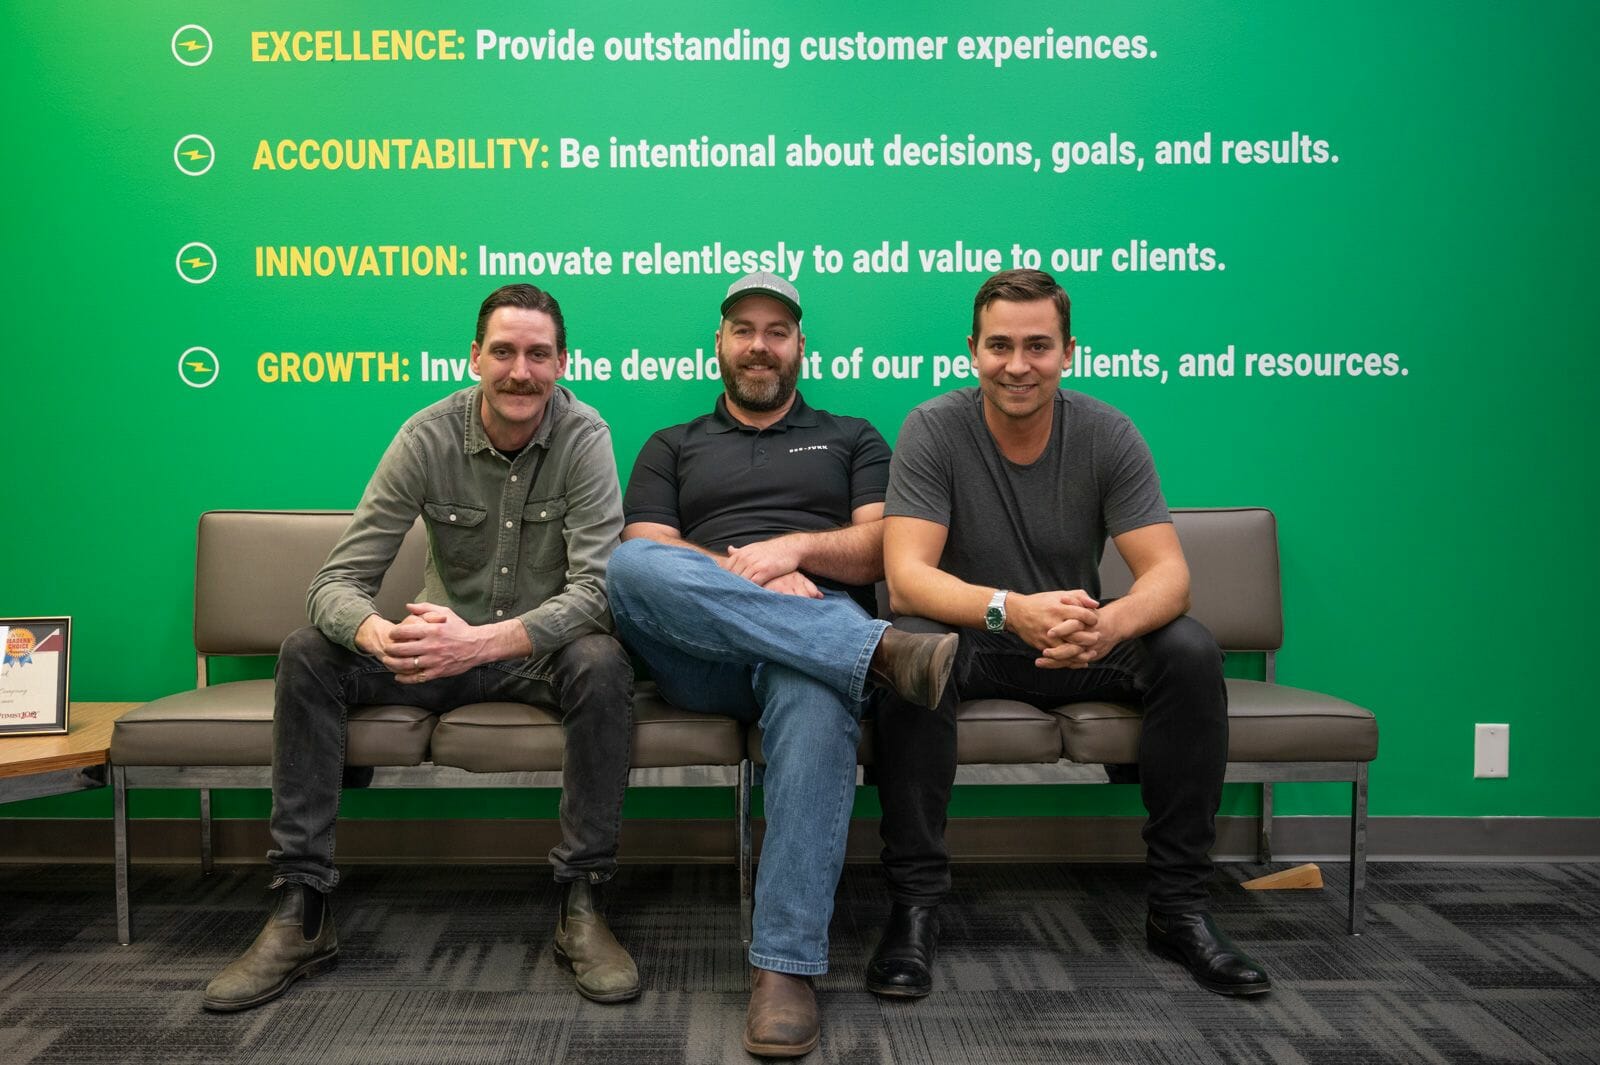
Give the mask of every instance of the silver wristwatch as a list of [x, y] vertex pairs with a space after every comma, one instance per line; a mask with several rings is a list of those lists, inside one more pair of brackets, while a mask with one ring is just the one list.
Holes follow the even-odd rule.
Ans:
[[1007, 590], [1002, 589], [996, 591], [989, 603], [984, 615], [985, 628], [990, 632], [997, 633], [1004, 632], [1007, 618], [1005, 606], [1006, 598], [1008, 594]]

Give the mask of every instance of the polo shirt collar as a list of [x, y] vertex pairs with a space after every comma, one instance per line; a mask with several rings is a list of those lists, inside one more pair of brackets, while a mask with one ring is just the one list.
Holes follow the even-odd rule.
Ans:
[[[819, 425], [817, 413], [805, 403], [802, 395], [797, 391], [792, 405], [783, 417], [763, 431], [785, 431], [791, 427], [815, 427]], [[738, 421], [726, 409], [725, 394], [718, 396], [714, 410], [705, 424], [707, 434], [720, 434], [738, 430], [756, 431], [753, 427]]]
[[[481, 416], [482, 400], [482, 384], [465, 391], [464, 444], [465, 453], [469, 455], [495, 449], [483, 425]], [[552, 389], [543, 419], [529, 444], [548, 448], [554, 425], [568, 404], [568, 394], [563, 387], [556, 385]]]

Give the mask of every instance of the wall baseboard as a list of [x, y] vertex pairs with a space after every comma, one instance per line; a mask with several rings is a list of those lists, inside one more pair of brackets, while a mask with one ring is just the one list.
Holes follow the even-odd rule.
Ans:
[[[1458, 817], [1377, 817], [1368, 821], [1368, 853], [1371, 860], [1472, 861], [1600, 861], [1600, 818]], [[339, 826], [339, 858], [347, 862], [539, 862], [558, 839], [558, 825], [552, 820], [451, 820], [445, 832], [436, 820], [342, 820]], [[1144, 855], [1138, 817], [1076, 817], [1072, 818], [964, 818], [950, 821], [946, 836], [954, 860], [991, 862], [1140, 861]], [[623, 822], [622, 860], [643, 863], [732, 862], [737, 848], [733, 821], [714, 819], [638, 819]], [[0, 820], [0, 862], [110, 862], [114, 849], [110, 821], [97, 819]], [[1336, 861], [1348, 858], [1349, 820], [1333, 816], [1277, 817], [1272, 828], [1275, 861]], [[135, 862], [199, 860], [197, 820], [153, 819], [130, 822], [130, 848]], [[265, 820], [219, 820], [214, 823], [214, 856], [224, 862], [260, 862], [270, 844]], [[1249, 817], [1219, 817], [1215, 857], [1221, 861], [1254, 861], [1256, 820]], [[877, 861], [877, 820], [856, 820], [851, 825], [847, 856], [849, 861]]]

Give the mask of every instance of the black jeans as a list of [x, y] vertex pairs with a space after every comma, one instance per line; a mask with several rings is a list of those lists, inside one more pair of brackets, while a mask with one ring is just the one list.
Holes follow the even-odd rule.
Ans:
[[633, 670], [619, 643], [609, 635], [589, 634], [542, 658], [490, 663], [456, 676], [412, 685], [401, 685], [379, 661], [332, 642], [313, 626], [292, 632], [282, 646], [276, 672], [271, 833], [276, 847], [268, 853], [275, 883], [296, 882], [329, 892], [340, 880], [334, 864], [334, 830], [344, 770], [349, 706], [398, 703], [438, 713], [476, 702], [505, 701], [556, 707], [561, 714], [565, 745], [560, 816], [563, 841], [549, 853], [557, 881], [584, 879], [603, 881], [615, 872], [621, 812], [631, 752]]
[[1143, 831], [1150, 877], [1148, 899], [1151, 910], [1173, 914], [1207, 909], [1210, 860], [1228, 748], [1227, 700], [1217, 643], [1201, 623], [1184, 616], [1144, 636], [1121, 643], [1106, 659], [1079, 670], [1042, 670], [1032, 665], [1037, 653], [1013, 637], [963, 629], [955, 674], [942, 703], [932, 712], [888, 695], [878, 706], [875, 751], [882, 815], [883, 862], [893, 900], [910, 904], [937, 904], [950, 889], [949, 863], [943, 833], [956, 764], [955, 712], [960, 699], [1008, 698], [1046, 710], [1069, 703], [1102, 700], [1140, 707], [1143, 717], [1137, 764], [1142, 798], [1149, 815]]

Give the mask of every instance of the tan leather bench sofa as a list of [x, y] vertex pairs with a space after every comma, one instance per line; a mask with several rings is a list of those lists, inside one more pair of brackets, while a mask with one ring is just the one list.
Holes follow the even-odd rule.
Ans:
[[[120, 942], [129, 943], [127, 793], [129, 788], [184, 788], [200, 790], [202, 867], [211, 868], [210, 789], [270, 786], [273, 681], [260, 679], [208, 684], [209, 658], [275, 655], [286, 635], [306, 624], [305, 591], [350, 519], [349, 511], [215, 511], [202, 514], [198, 527], [194, 632], [197, 655], [197, 687], [137, 707], [116, 723], [111, 744], [118, 933]], [[372, 787], [559, 787], [564, 742], [558, 716], [545, 708], [510, 703], [479, 703], [438, 715], [406, 706], [362, 706], [350, 711], [347, 765], [372, 769]], [[655, 695], [653, 685], [641, 684], [635, 694], [631, 784], [749, 787], [743, 727], [731, 719], [677, 711]], [[408, 535], [380, 590], [378, 605], [385, 616], [398, 617], [421, 586], [427, 535], [420, 521]]]
[[[127, 789], [188, 787], [201, 793], [201, 865], [210, 867], [210, 789], [218, 787], [264, 787], [270, 784], [272, 695], [270, 679], [208, 684], [210, 657], [274, 655], [286, 634], [305, 624], [304, 592], [349, 518], [348, 511], [213, 511], [200, 516], [195, 599], [196, 688], [147, 703], [118, 720], [111, 747], [119, 940], [129, 942]], [[1377, 754], [1377, 727], [1371, 712], [1335, 698], [1273, 683], [1274, 657], [1283, 640], [1276, 521], [1262, 508], [1175, 510], [1174, 517], [1193, 572], [1193, 615], [1209, 626], [1225, 651], [1264, 654], [1266, 681], [1230, 680], [1230, 782], [1259, 782], [1263, 795], [1258, 857], [1269, 861], [1273, 782], [1342, 781], [1352, 785], [1349, 928], [1359, 933], [1363, 919], [1367, 765]], [[347, 763], [372, 769], [371, 787], [546, 787], [560, 784], [562, 733], [554, 712], [519, 704], [484, 702], [436, 716], [403, 706], [367, 706], [351, 710]], [[963, 703], [958, 728], [959, 783], [1105, 782], [1100, 765], [1135, 762], [1140, 717], [1128, 708], [1095, 702], [1046, 711], [1001, 699]], [[760, 774], [760, 733], [730, 719], [678, 711], [642, 682], [634, 706], [632, 783], [734, 787], [742, 906], [748, 933], [753, 863], [750, 788]], [[419, 523], [405, 541], [378, 597], [381, 611], [395, 617], [420, 585], [427, 535]], [[1105, 595], [1125, 591], [1130, 575], [1110, 549], [1102, 569]], [[862, 763], [872, 765], [870, 728], [862, 741]]]
[[[1276, 518], [1265, 508], [1179, 508], [1172, 514], [1191, 569], [1191, 615], [1206, 625], [1226, 653], [1263, 656], [1265, 680], [1228, 679], [1230, 743], [1226, 782], [1259, 784], [1262, 811], [1257, 842], [1257, 860], [1270, 862], [1274, 782], [1348, 782], [1352, 788], [1348, 928], [1355, 935], [1363, 929], [1366, 848], [1367, 766], [1377, 756], [1378, 726], [1371, 711], [1331, 696], [1275, 683], [1275, 657], [1284, 637]], [[1108, 783], [1104, 766], [1135, 764], [1140, 731], [1138, 711], [1109, 703], [1077, 703], [1044, 711], [1010, 700], [987, 699], [964, 702], [958, 710], [958, 784]], [[1132, 576], [1109, 543], [1101, 567], [1103, 596], [1124, 595]], [[754, 779], [760, 782], [760, 728], [751, 728], [747, 753], [757, 767]], [[869, 770], [873, 760], [871, 731], [866, 728], [857, 758]], [[897, 619], [907, 628], [937, 629], [921, 619]], [[749, 832], [748, 814], [741, 816], [742, 831]]]

